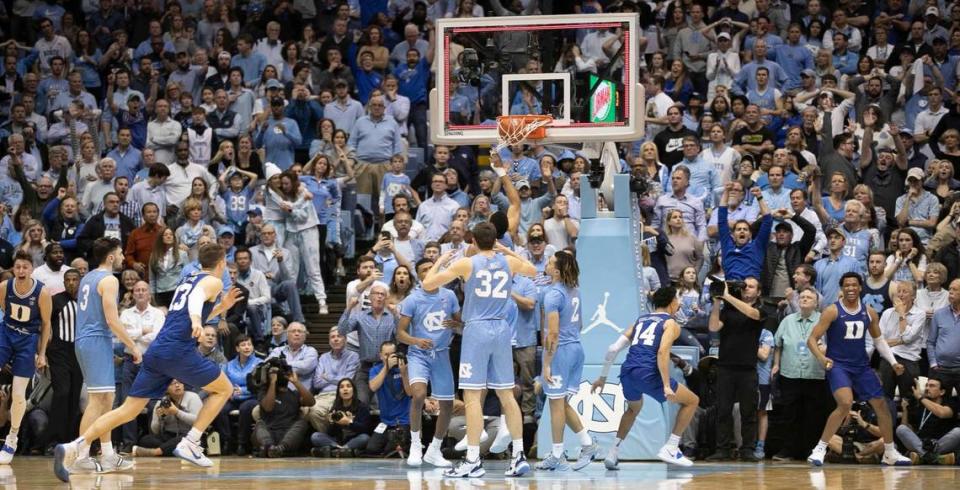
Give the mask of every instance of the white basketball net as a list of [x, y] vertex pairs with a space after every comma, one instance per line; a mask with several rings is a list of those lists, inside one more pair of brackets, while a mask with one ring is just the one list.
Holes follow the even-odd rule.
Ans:
[[517, 123], [513, 120], [505, 118], [498, 119], [498, 143], [491, 151], [495, 153], [499, 153], [503, 149], [511, 145], [517, 144], [525, 140], [527, 136], [537, 129], [548, 125], [554, 121], [548, 118], [534, 120], [527, 123]]

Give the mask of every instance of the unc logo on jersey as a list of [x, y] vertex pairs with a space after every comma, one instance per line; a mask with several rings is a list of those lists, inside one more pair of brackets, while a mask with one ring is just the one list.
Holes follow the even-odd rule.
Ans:
[[469, 363], [461, 363], [459, 367], [459, 377], [461, 378], [468, 379], [472, 377], [472, 365]]
[[591, 394], [591, 383], [582, 380], [578, 387], [578, 392], [570, 398], [569, 403], [578, 413], [585, 428], [591, 432], [604, 433], [615, 433], [625, 409], [625, 400], [620, 384], [606, 383], [598, 394]]
[[445, 311], [438, 311], [436, 312], [432, 312], [426, 315], [423, 320], [422, 325], [426, 330], [432, 332], [444, 329], [445, 328], [443, 324], [446, 318]]

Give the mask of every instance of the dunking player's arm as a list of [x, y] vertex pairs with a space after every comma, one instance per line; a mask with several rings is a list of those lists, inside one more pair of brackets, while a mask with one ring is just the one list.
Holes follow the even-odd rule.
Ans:
[[118, 279], [111, 274], [101, 280], [97, 285], [97, 289], [102, 299], [102, 307], [105, 319], [109, 328], [112, 332], [129, 350], [133, 358], [135, 365], [141, 362], [142, 354], [134, 342], [129, 336], [119, 318], [118, 307], [117, 302], [119, 283]]
[[[187, 300], [188, 311], [191, 321], [192, 337], [199, 338], [203, 331], [203, 323], [202, 312], [204, 303], [215, 300], [223, 288], [222, 279], [209, 275], [200, 280], [199, 287], [193, 289]], [[210, 312], [209, 318], [215, 318], [228, 310], [241, 298], [239, 288], [233, 287]]]
[[[838, 315], [837, 305], [831, 305], [822, 313], [819, 321], [811, 333], [807, 340], [808, 349], [828, 371], [833, 368], [834, 362], [823, 353], [818, 346], [818, 342]], [[867, 309], [870, 319], [869, 332], [874, 341], [877, 351], [885, 361], [891, 365], [898, 376], [904, 372], [904, 366], [897, 362], [889, 346], [882, 337], [878, 317], [873, 308], [868, 306]]]

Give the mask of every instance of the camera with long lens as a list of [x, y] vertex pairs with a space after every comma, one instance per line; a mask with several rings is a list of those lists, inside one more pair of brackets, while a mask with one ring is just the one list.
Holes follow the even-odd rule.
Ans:
[[742, 300], [742, 294], [745, 286], [745, 282], [735, 280], [725, 281], [712, 275], [708, 277], [711, 279], [711, 283], [709, 287], [709, 293], [712, 298], [718, 298], [723, 296], [725, 289], [728, 291], [731, 296]]
[[475, 86], [479, 86], [481, 74], [481, 64], [479, 54], [475, 48], [465, 48], [460, 55], [460, 68], [457, 73], [459, 82]]
[[335, 411], [331, 413], [331, 420], [334, 422], [338, 422], [344, 417], [344, 413], [341, 411]]
[[159, 403], [159, 407], [163, 409], [167, 409], [171, 407], [172, 405], [172, 401], [169, 397], [165, 396], [166, 397], [163, 397]]
[[255, 393], [268, 386], [271, 371], [277, 373], [277, 384], [282, 385], [286, 384], [288, 375], [292, 373], [293, 369], [286, 361], [285, 355], [282, 354], [278, 357], [273, 357], [268, 359], [256, 366], [252, 372], [248, 374], [247, 379], [248, 386], [251, 392]]

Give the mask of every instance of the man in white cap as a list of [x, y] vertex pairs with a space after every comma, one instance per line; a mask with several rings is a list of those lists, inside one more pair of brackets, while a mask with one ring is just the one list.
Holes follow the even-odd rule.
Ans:
[[907, 188], [906, 194], [899, 197], [896, 202], [896, 221], [900, 227], [908, 226], [915, 231], [923, 243], [926, 244], [937, 224], [937, 220], [940, 210], [940, 204], [937, 197], [923, 188], [924, 172], [919, 168], [912, 168], [908, 171], [906, 180]]
[[933, 40], [940, 36], [944, 39], [950, 39], [950, 32], [940, 24], [940, 12], [937, 6], [930, 6], [925, 9], [924, 16], [925, 23], [924, 28], [924, 41], [928, 46], [933, 46]]

